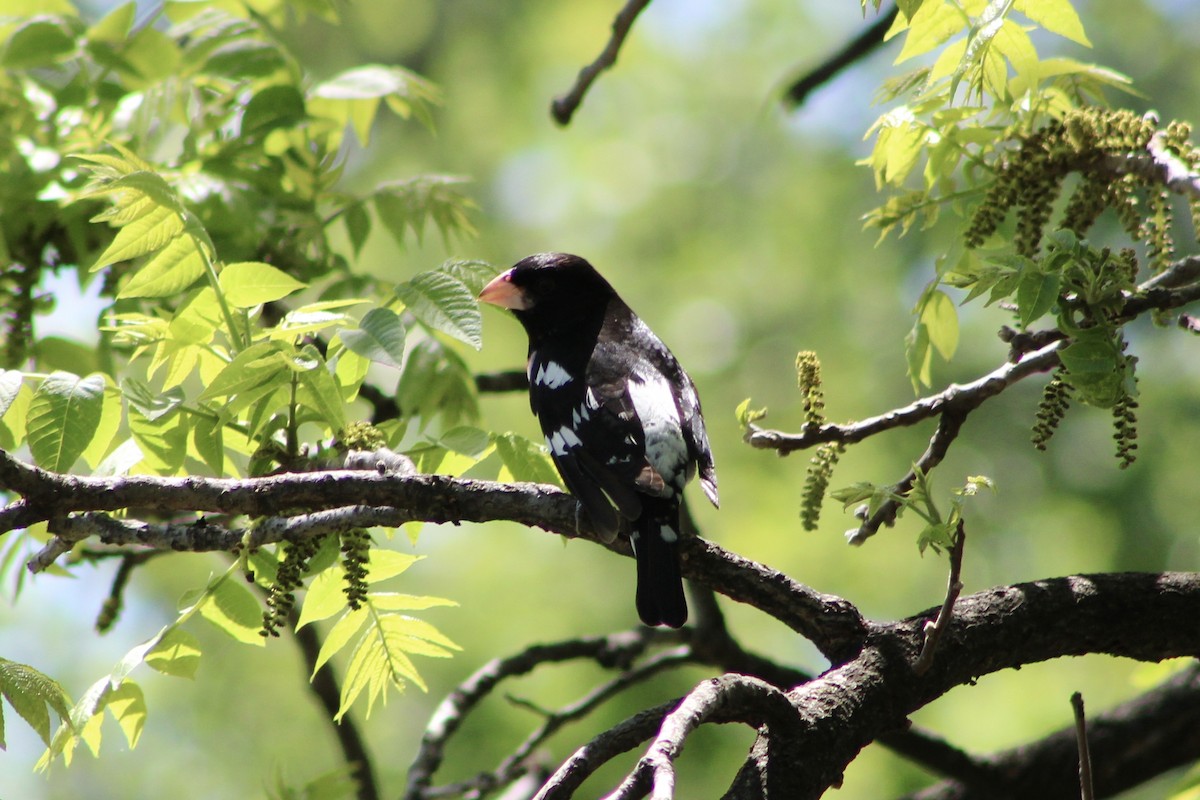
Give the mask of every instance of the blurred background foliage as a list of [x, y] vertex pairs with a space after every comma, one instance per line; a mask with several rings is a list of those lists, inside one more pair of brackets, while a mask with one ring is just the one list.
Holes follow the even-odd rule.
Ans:
[[[437, 82], [444, 95], [433, 135], [418, 125], [383, 116], [368, 149], [350, 141], [344, 187], [365, 191], [382, 177], [435, 171], [470, 176], [478, 237], [446, 243], [434, 234], [402, 251], [388, 237], [371, 237], [354, 268], [399, 282], [452, 256], [483, 259], [500, 268], [533, 251], [564, 250], [588, 257], [672, 347], [699, 384], [721, 477], [722, 510], [694, 505], [703, 535], [824, 591], [844, 595], [874, 619], [904, 617], [941, 602], [945, 560], [917, 553], [912, 519], [851, 550], [841, 536], [854, 520], [829, 501], [818, 532], [802, 532], [797, 514], [807, 455], [781, 459], [743, 446], [733, 409], [746, 396], [770, 409], [767, 424], [794, 431], [803, 422], [792, 362], [798, 349], [814, 349], [822, 358], [828, 416], [835, 421], [874, 415], [912, 400], [902, 340], [947, 231], [876, 242], [859, 218], [880, 202], [869, 170], [854, 163], [870, 151], [862, 135], [880, 111], [870, 103], [897, 50], [887, 46], [790, 112], [776, 101], [788, 78], [814, 65], [864, 24], [856, 2], [656, 0], [640, 18], [614, 70], [602, 76], [566, 130], [551, 122], [548, 104], [603, 47], [618, 3], [596, 0], [381, 0], [343, 5], [338, 26], [314, 17], [283, 33], [317, 80], [362, 63], [400, 64]], [[1195, 341], [1143, 327], [1132, 330], [1142, 381], [1138, 463], [1118, 470], [1108, 413], [1084, 408], [1069, 415], [1045, 454], [1027, 445], [1041, 383], [1033, 380], [976, 413], [933, 481], [945, 492], [972, 473], [991, 476], [1000, 490], [969, 507], [965, 590], [1084, 571], [1196, 569], [1199, 561], [1192, 466], [1200, 444]], [[330, 728], [306, 688], [303, 665], [286, 637], [261, 650], [237, 647], [199, 628], [207, 656], [194, 683], [149, 676], [143, 682], [152, 715], [135, 752], [111, 736], [100, 761], [85, 756], [42, 777], [28, 773], [42, 745], [19, 723], [10, 726], [0, 785], [3, 798], [245, 797], [266, 794], [278, 779], [297, 785], [340, 765]], [[424, 529], [414, 548], [400, 535], [393, 546], [431, 556], [408, 572], [406, 591], [454, 598], [462, 607], [430, 611], [429, 618], [465, 649], [452, 660], [427, 667], [428, 696], [413, 687], [363, 723], [386, 797], [398, 795], [417, 740], [439, 697], [488, 659], [539, 642], [632, 625], [632, 565], [584, 542], [565, 545], [543, 532], [497, 524]], [[90, 631], [110, 581], [112, 565], [81, 569], [78, 581], [43, 575], [28, 582], [17, 604], [0, 604], [6, 656], [35, 664], [77, 695], [128, 648], [171, 619], [179, 593], [222, 567], [213, 557], [182, 555], [154, 560], [136, 575], [122, 620], [103, 638]], [[1069, 693], [1082, 690], [1091, 711], [1106, 708], [1152, 680], [1150, 667], [1092, 656], [984, 678], [925, 709], [913, 720], [976, 752], [1012, 746], [1070, 723]], [[1123, 71], [1142, 95], [1112, 100], [1171, 119], [1200, 119], [1200, 7], [1188, 0], [1077, 0], [1094, 51], [1056, 40], [1045, 46]], [[537, 720], [495, 697], [454, 743], [446, 778], [493, 766]], [[707, 728], [688, 741], [680, 796], [715, 795], [739, 765], [750, 731]], [[889, 433], [847, 451], [831, 484], [896, 480], [923, 448], [931, 427]], [[934, 386], [969, 380], [1001, 364], [1007, 348], [994, 335], [1008, 313], [973, 307], [964, 311], [961, 345], [953, 363], [935, 365]], [[929, 777], [873, 745], [851, 766], [839, 798], [874, 798], [919, 788]], [[599, 715], [558, 735], [552, 762], [629, 712], [685, 691], [702, 671], [662, 675]], [[725, 603], [735, 635], [760, 652], [819, 671], [823, 665], [810, 646], [780, 625]], [[525, 338], [513, 320], [487, 311], [483, 351], [462, 353], [477, 372], [523, 366]], [[595, 681], [594, 668], [542, 669], [509, 689], [546, 707], [573, 700]], [[525, 395], [484, 396], [483, 426], [536, 435]], [[45, 333], [94, 340], [94, 325], [62, 301]], [[1169, 779], [1137, 796], [1162, 796]], [[104, 3], [86, 3], [86, 14], [101, 16]], [[611, 767], [589, 785], [612, 781]]]

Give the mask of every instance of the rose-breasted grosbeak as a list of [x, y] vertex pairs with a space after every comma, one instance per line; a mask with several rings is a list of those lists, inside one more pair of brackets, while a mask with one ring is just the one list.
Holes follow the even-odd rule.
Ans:
[[706, 495], [716, 506], [718, 498], [713, 460], [694, 384], [665, 345], [621, 299], [606, 280], [582, 257], [559, 253], [530, 255], [490, 282], [479, 295], [482, 301], [511, 309], [529, 336], [528, 372], [532, 410], [538, 419], [553, 459], [569, 490], [583, 506], [599, 533], [610, 540], [617, 535], [622, 519], [632, 521], [630, 536], [637, 563], [637, 610], [644, 624], [678, 627], [686, 622], [687, 611], [676, 551], [680, 528], [680, 507], [685, 484], [696, 471]]

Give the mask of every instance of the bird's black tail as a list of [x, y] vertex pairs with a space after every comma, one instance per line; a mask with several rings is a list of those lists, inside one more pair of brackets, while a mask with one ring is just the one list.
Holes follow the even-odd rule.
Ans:
[[632, 542], [637, 564], [637, 583], [636, 602], [638, 613], [643, 623], [649, 626], [665, 625], [674, 628], [680, 628], [687, 620], [687, 608], [679, 566], [676, 543], [679, 537], [679, 509], [676, 502], [658, 498], [648, 501], [643, 497], [643, 513], [637, 521]]

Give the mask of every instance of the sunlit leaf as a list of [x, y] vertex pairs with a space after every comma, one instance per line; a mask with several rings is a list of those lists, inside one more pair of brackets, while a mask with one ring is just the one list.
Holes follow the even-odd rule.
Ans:
[[[71, 700], [58, 682], [30, 666], [0, 658], [0, 694], [25, 722], [29, 724], [47, 746], [51, 743], [49, 710], [53, 710], [64, 721], [69, 719]], [[0, 750], [6, 748], [3, 721], [3, 710], [0, 706]]]
[[286, 296], [305, 287], [304, 283], [296, 280], [276, 267], [260, 262], [239, 262], [226, 265], [219, 275], [219, 284], [228, 302], [237, 307], [246, 308], [281, 299]]
[[417, 319], [434, 329], [442, 331], [478, 349], [482, 348], [482, 320], [477, 301], [469, 288], [456, 278], [444, 272], [430, 271], [419, 274], [411, 280], [396, 286], [395, 293]]
[[171, 627], [145, 656], [144, 661], [146, 665], [164, 674], [180, 677], [193, 678], [199, 666], [201, 651], [199, 641], [189, 633], [179, 627]]
[[403, 363], [405, 348], [405, 328], [399, 316], [389, 309], [381, 307], [369, 310], [360, 321], [358, 329], [343, 329], [338, 333], [346, 347], [354, 353], [367, 359], [399, 369]]
[[1016, 0], [1013, 8], [1047, 30], [1084, 46], [1091, 47], [1091, 43], [1087, 37], [1081, 21], [1070, 0]]
[[514, 433], [506, 433], [494, 436], [496, 448], [507, 470], [514, 480], [548, 484], [561, 486], [561, 480], [557, 471], [544, 448], [524, 437]]
[[83, 453], [96, 435], [103, 413], [105, 382], [103, 375], [95, 374], [83, 378], [64, 372], [55, 372], [45, 379], [38, 388], [29, 407], [27, 422], [27, 435], [31, 453], [38, 466], [54, 471], [67, 471]]
[[221, 630], [239, 642], [259, 646], [265, 645], [265, 639], [260, 635], [262, 628], [262, 607], [253, 594], [240, 581], [224, 577], [211, 586], [208, 592], [197, 607], [198, 613]]

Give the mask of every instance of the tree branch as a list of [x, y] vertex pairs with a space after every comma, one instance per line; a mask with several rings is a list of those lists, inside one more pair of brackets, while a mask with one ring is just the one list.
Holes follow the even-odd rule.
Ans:
[[961, 573], [965, 535], [965, 527], [961, 518], [958, 523], [954, 541], [949, 551], [950, 566], [946, 598], [935, 620], [926, 624], [923, 631], [924, 639], [920, 655], [914, 666], [914, 672], [919, 675], [927, 671], [932, 663], [938, 640], [949, 623], [953, 612], [954, 604], [962, 589]]
[[581, 69], [574, 85], [568, 93], [553, 100], [551, 107], [551, 114], [557, 123], [564, 126], [569, 124], [588, 90], [602, 72], [615, 64], [621, 48], [637, 17], [649, 4], [651, 0], [628, 0], [612, 22], [612, 34], [606, 46], [595, 61]]
[[891, 9], [882, 15], [866, 29], [843, 46], [839, 51], [815, 68], [804, 73], [792, 81], [782, 98], [785, 104], [796, 109], [805, 102], [809, 94], [858, 61], [864, 59], [883, 44], [885, 35], [894, 22], [899, 10], [898, 6], [893, 5]]
[[1022, 358], [1017, 363], [1007, 363], [990, 373], [966, 385], [952, 384], [940, 393], [920, 399], [906, 406], [857, 422], [844, 425], [830, 424], [806, 427], [801, 433], [793, 434], [751, 427], [745, 439], [752, 447], [775, 450], [783, 454], [831, 442], [853, 444], [887, 430], [913, 425], [944, 413], [948, 406], [955, 406], [961, 414], [968, 412], [1026, 377], [1053, 369], [1058, 363], [1058, 351], [1063, 342], [1055, 341]]
[[[758, 728], [764, 726], [768, 729], [767, 737], [786, 740], [791, 729], [798, 724], [795, 712], [786, 694], [770, 684], [755, 678], [732, 673], [700, 683], [666, 716], [656, 737], [635, 768], [609, 797], [618, 800], [643, 796], [645, 787], [651, 786], [653, 800], [667, 800], [674, 797], [675, 775], [674, 763], [683, 750], [687, 737], [701, 725], [708, 722], [739, 722]], [[786, 797], [787, 786], [782, 784], [775, 788], [779, 796]], [[780, 764], [780, 775], [788, 770]]]
[[[680, 634], [641, 627], [637, 630], [601, 637], [589, 637], [548, 644], [531, 646], [510, 657], [493, 659], [479, 669], [444, 699], [427, 724], [417, 755], [409, 772], [404, 798], [415, 800], [427, 796], [435, 773], [442, 763], [445, 746], [473, 709], [504, 680], [526, 674], [542, 665], [580, 659], [590, 659], [605, 667], [631, 671], [633, 662], [654, 643], [677, 642]], [[516, 777], [516, 762], [505, 767]]]
[[[60, 475], [26, 465], [0, 450], [0, 486], [26, 496], [13, 504], [29, 522], [54, 519], [55, 540], [30, 563], [35, 569], [49, 563], [74, 542], [93, 536], [106, 543], [191, 551], [231, 551], [247, 543], [257, 547], [295, 536], [310, 536], [343, 526], [398, 525], [411, 521], [450, 523], [507, 520], [574, 538], [588, 539], [626, 557], [632, 554], [626, 539], [604, 543], [578, 515], [576, 499], [558, 488], [540, 484], [510, 484], [423, 474], [402, 476], [370, 470], [335, 470], [244, 479], [132, 477], [102, 478]], [[703, 539], [686, 539], [679, 545], [683, 575], [771, 614], [811, 640], [832, 660], [848, 658], [861, 644], [866, 628], [855, 606], [840, 598], [821, 594], [772, 569], [729, 552]], [[200, 518], [190, 522], [155, 525], [86, 513], [131, 508], [152, 508], [161, 513], [207, 513], [267, 517], [246, 537], [246, 531]], [[272, 519], [281, 509], [289, 509], [297, 516]], [[346, 507], [347, 500], [358, 501], [358, 506]]]
[[[1200, 755], [1200, 666], [1193, 664], [1140, 696], [1088, 719], [1088, 745], [1094, 766], [1093, 780], [1097, 797], [1112, 797], [1167, 771], [1195, 761]], [[1070, 725], [1038, 741], [978, 759], [987, 766], [987, 779], [976, 782], [957, 780], [943, 782], [911, 795], [909, 800], [983, 800], [1000, 795], [1015, 797], [1067, 797], [1079, 794], [1078, 751], [1075, 726]]]

